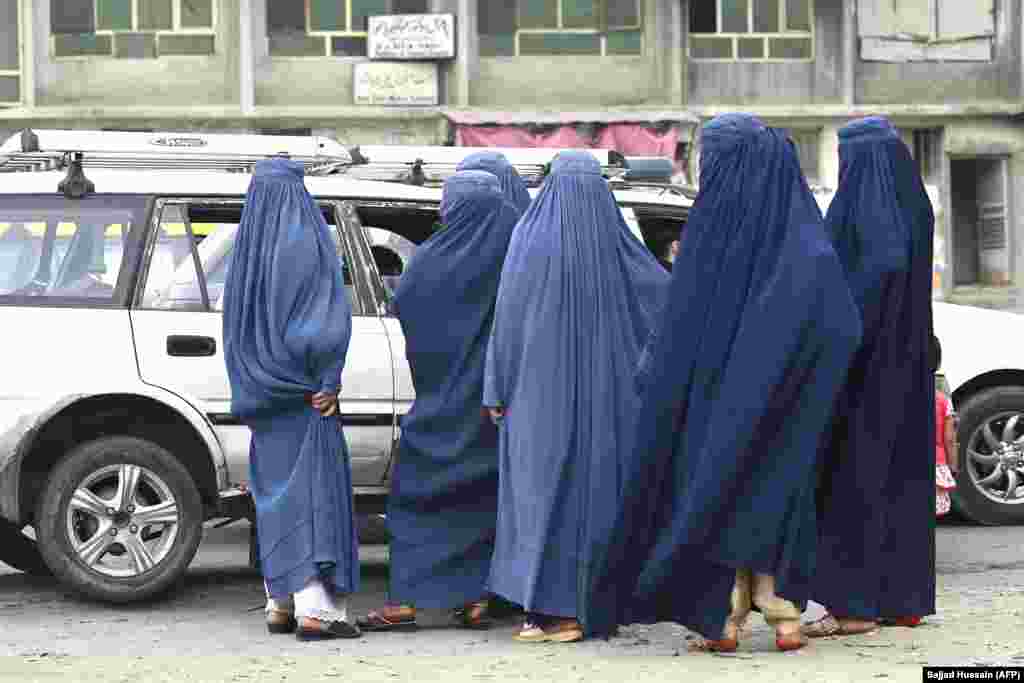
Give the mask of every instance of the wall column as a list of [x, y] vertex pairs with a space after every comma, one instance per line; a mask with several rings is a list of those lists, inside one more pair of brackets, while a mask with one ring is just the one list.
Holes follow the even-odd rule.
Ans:
[[842, 88], [844, 104], [851, 107], [856, 105], [856, 67], [859, 57], [857, 46], [858, 42], [857, 11], [857, 0], [843, 0], [842, 50], [843, 58], [843, 69]]
[[255, 109], [255, 79], [254, 27], [254, 18], [255, 4], [260, 4], [265, 18], [265, 2], [255, 3], [251, 0], [239, 0], [239, 51], [238, 55], [239, 63], [239, 104], [243, 116], [249, 116], [253, 114]]
[[22, 106], [28, 109], [35, 108], [35, 85], [36, 57], [34, 51], [35, 40], [34, 29], [36, 20], [32, 0], [18, 0], [19, 41], [20, 40], [19, 59], [21, 98]]
[[[687, 4], [678, 0], [659, 0], [651, 3], [647, 16], [655, 18], [658, 23], [664, 25], [654, 27], [658, 38], [655, 45], [659, 56], [667, 61], [662, 70], [667, 80], [666, 85], [667, 103], [682, 107], [686, 101], [685, 78], [686, 80], [685, 59], [684, 16], [683, 12]], [[651, 35], [651, 31], [646, 32]]]

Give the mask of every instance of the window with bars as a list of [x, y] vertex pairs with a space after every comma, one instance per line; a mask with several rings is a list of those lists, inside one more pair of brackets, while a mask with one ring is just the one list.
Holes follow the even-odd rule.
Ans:
[[164, 56], [214, 55], [217, 5], [216, 0], [51, 0], [51, 30], [54, 56], [61, 57], [101, 56], [134, 59], [154, 58]]
[[481, 2], [478, 11], [478, 22], [481, 55], [487, 57], [509, 56], [584, 55], [606, 56], [643, 55], [643, 21], [642, 0], [517, 0], [509, 2]]
[[397, 14], [422, 14], [428, 12], [428, 0], [267, 0], [267, 24], [269, 51], [273, 57], [366, 57], [368, 20], [370, 16]]
[[20, 104], [21, 100], [20, 42], [19, 27], [18, 0], [0, 0], [0, 107]]
[[702, 2], [690, 1], [689, 57], [696, 60], [733, 61], [777, 61], [812, 60], [814, 55], [813, 34], [814, 21], [813, 0], [706, 0]]

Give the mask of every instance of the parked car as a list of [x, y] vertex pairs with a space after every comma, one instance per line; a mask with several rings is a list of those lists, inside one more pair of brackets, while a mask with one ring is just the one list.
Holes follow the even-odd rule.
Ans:
[[[0, 188], [0, 264], [9, 265], [0, 281], [0, 320], [5, 331], [0, 364], [0, 561], [31, 571], [51, 570], [64, 585], [93, 598], [113, 602], [139, 601], [167, 589], [182, 576], [198, 548], [205, 520], [252, 518], [251, 498], [247, 495], [249, 431], [230, 414], [230, 389], [222, 355], [222, 293], [249, 175], [189, 167], [189, 171], [149, 169], [152, 160], [109, 161], [139, 167], [120, 170], [89, 166], [88, 152], [80, 175], [63, 169], [5, 173]], [[400, 325], [388, 312], [389, 295], [365, 225], [390, 234], [389, 242], [407, 246], [427, 239], [438, 223], [441, 188], [312, 174], [305, 179], [335, 237], [353, 313], [352, 337], [342, 381], [340, 408], [350, 452], [357, 507], [361, 513], [382, 512], [402, 416], [415, 398]], [[634, 215], [638, 234], [646, 221], [654, 231], [683, 223], [690, 200], [663, 189], [616, 189], [618, 201]], [[92, 144], [127, 145], [134, 134], [93, 134]], [[168, 137], [174, 145], [215, 145], [217, 136]], [[0, 171], [11, 146], [0, 147]], [[36, 544], [21, 532], [32, 530]]]
[[959, 416], [960, 472], [957, 478], [958, 487], [952, 494], [954, 505], [965, 516], [979, 523], [991, 525], [1024, 523], [1024, 373], [1024, 353], [1020, 341], [1024, 336], [1024, 316], [1012, 313], [936, 302], [933, 306], [936, 334], [942, 346], [942, 372], [951, 390], [955, 408]]

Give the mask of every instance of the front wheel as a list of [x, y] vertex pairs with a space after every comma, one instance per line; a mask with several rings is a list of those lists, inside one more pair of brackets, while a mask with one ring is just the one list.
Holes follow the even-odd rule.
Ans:
[[1024, 387], [1000, 387], [983, 392], [969, 399], [960, 410], [959, 451], [960, 471], [953, 497], [958, 509], [971, 520], [985, 525], [1024, 524]]
[[71, 451], [51, 473], [38, 504], [36, 534], [43, 558], [60, 581], [86, 596], [106, 602], [123, 603], [145, 600], [164, 592], [182, 578], [196, 552], [202, 535], [203, 509], [198, 490], [187, 469], [169, 451], [147, 440], [131, 437], [113, 436], [86, 443]]

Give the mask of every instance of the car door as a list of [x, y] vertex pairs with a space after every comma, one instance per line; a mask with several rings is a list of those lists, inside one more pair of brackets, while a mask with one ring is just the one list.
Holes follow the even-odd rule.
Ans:
[[[158, 201], [154, 213], [155, 224], [148, 246], [144, 282], [131, 314], [140, 374], [143, 381], [173, 391], [198, 406], [212, 422], [227, 454], [230, 482], [243, 485], [249, 481], [248, 453], [250, 436], [248, 429], [230, 414], [230, 387], [224, 362], [222, 332], [223, 290], [242, 207], [242, 198], [228, 200], [190, 199], [165, 199]], [[384, 328], [373, 311], [366, 312], [352, 275], [351, 258], [337, 228], [333, 206], [321, 204], [335, 238], [346, 275], [346, 285], [353, 311], [352, 337], [343, 374], [340, 406], [352, 463], [354, 485], [358, 487], [379, 487], [385, 473], [394, 436], [392, 359]]]

